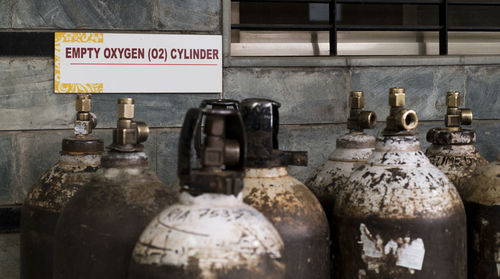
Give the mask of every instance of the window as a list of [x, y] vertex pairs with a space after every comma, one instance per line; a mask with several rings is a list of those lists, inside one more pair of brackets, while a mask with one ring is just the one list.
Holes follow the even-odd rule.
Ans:
[[242, 0], [231, 2], [231, 19], [232, 23], [231, 42], [231, 56], [317, 56], [340, 55], [419, 55], [474, 54], [500, 54], [500, 1], [466, 0], [336, 0], [334, 5], [328, 0]]

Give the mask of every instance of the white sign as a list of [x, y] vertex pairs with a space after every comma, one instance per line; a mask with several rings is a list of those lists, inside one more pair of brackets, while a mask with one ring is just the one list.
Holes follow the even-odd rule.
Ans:
[[191, 92], [202, 93], [220, 93], [222, 89], [222, 36], [216, 35], [130, 34], [92, 33], [62, 33], [55, 33], [55, 49], [54, 92], [59, 93], [187, 93]]

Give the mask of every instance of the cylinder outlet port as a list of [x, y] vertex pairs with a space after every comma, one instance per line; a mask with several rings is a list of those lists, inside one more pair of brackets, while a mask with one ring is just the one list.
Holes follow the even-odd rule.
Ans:
[[117, 127], [113, 133], [113, 143], [109, 148], [114, 150], [126, 152], [143, 151], [143, 146], [139, 143], [145, 142], [149, 135], [149, 128], [146, 123], [139, 121], [135, 121], [133, 120], [135, 112], [135, 102], [133, 98], [119, 98], [117, 102]]
[[400, 127], [405, 130], [412, 130], [416, 128], [418, 124], [418, 117], [415, 111], [411, 110], [403, 110], [400, 115]]
[[349, 130], [354, 131], [361, 132], [365, 129], [372, 129], [375, 127], [377, 118], [375, 112], [371, 111], [363, 111], [364, 105], [364, 93], [361, 91], [352, 91], [349, 96], [350, 112], [347, 125]]
[[371, 129], [375, 128], [376, 124], [377, 117], [375, 112], [369, 111], [362, 111], [360, 114], [359, 119], [361, 128], [366, 129]]

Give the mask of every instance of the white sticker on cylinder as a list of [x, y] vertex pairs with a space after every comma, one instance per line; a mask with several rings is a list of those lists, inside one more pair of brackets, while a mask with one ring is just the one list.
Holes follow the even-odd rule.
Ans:
[[423, 240], [420, 237], [410, 242], [410, 238], [406, 237], [405, 242], [397, 251], [397, 261], [395, 265], [405, 267], [416, 270], [421, 270], [422, 268], [424, 258], [425, 254], [425, 249]]

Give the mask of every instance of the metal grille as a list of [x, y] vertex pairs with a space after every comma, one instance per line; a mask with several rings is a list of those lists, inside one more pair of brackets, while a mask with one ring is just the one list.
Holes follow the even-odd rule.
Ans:
[[[329, 24], [320, 25], [318, 24], [232, 24], [231, 28], [236, 30], [269, 31], [329, 31], [329, 42], [330, 56], [337, 56], [337, 31], [435, 31], [439, 32], [439, 55], [448, 55], [448, 32], [453, 31], [478, 32], [496, 32], [500, 31], [500, 27], [448, 26], [448, 7], [453, 5], [470, 6], [500, 6], [500, 1], [480, 1], [426, 0], [327, 0], [232, 0], [232, 2], [249, 2], [272, 3], [318, 3], [329, 4]], [[432, 5], [439, 6], [439, 26], [411, 25], [340, 25], [336, 24], [336, 4], [387, 4], [426, 5]]]

